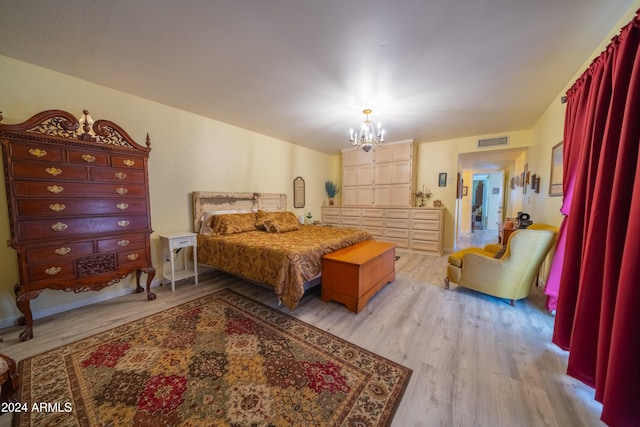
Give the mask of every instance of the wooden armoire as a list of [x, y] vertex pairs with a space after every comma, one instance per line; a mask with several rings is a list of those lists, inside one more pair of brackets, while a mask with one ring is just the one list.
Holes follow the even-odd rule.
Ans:
[[151, 227], [149, 199], [148, 163], [150, 142], [147, 134], [146, 146], [138, 145], [119, 125], [107, 120], [93, 121], [85, 109], [80, 119], [67, 112], [59, 110], [42, 111], [20, 124], [0, 124], [0, 140], [2, 147], [11, 232], [10, 246], [16, 250], [19, 267], [19, 283], [15, 287], [17, 307], [25, 317], [20, 322], [27, 326], [20, 335], [21, 342], [33, 338], [33, 323], [30, 300], [37, 297], [45, 288], [77, 292], [101, 289], [117, 282], [136, 271], [136, 292], [145, 291], [140, 285], [141, 272], [147, 273], [146, 290], [148, 300], [156, 299], [150, 288], [155, 272], [151, 260], [150, 241]]

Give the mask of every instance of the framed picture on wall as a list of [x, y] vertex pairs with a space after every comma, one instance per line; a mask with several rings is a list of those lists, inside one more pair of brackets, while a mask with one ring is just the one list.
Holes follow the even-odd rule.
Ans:
[[439, 173], [439, 177], [438, 186], [440, 187], [444, 187], [446, 186], [447, 178], [447, 173]]
[[551, 168], [549, 188], [549, 196], [563, 196], [563, 142], [561, 141], [552, 148], [551, 159]]

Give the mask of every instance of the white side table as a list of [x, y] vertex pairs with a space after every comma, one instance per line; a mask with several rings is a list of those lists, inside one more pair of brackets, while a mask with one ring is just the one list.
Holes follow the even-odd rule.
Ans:
[[[172, 292], [175, 292], [175, 281], [191, 277], [195, 277], [195, 284], [198, 285], [197, 260], [197, 234], [189, 232], [176, 232], [172, 233], [166, 233], [158, 235], [161, 241], [163, 249], [162, 280], [162, 284], [165, 285], [165, 279], [170, 279]], [[183, 253], [183, 260], [184, 270], [179, 271], [175, 271], [174, 251], [179, 249], [193, 247], [193, 270], [188, 269], [186, 249]], [[170, 262], [171, 270], [171, 276], [165, 276], [165, 266], [167, 258]]]

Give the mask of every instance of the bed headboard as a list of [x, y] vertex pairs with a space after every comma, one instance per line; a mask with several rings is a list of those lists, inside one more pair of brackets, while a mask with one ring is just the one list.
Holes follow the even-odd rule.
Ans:
[[270, 211], [287, 211], [287, 194], [277, 193], [226, 192], [207, 192], [197, 191], [192, 193], [194, 231], [197, 233], [200, 228], [200, 222], [203, 214], [208, 211], [225, 212], [233, 211], [236, 212], [256, 212], [257, 210]]

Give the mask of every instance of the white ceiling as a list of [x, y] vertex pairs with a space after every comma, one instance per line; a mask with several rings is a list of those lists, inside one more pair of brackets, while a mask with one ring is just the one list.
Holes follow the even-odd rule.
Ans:
[[348, 146], [348, 129], [360, 126], [365, 106], [373, 109], [372, 119], [383, 122], [389, 141], [410, 139], [427, 142], [474, 135], [494, 134], [531, 128], [634, 0], [180, 0], [52, 0], [0, 1], [0, 54], [303, 146], [332, 154]]

